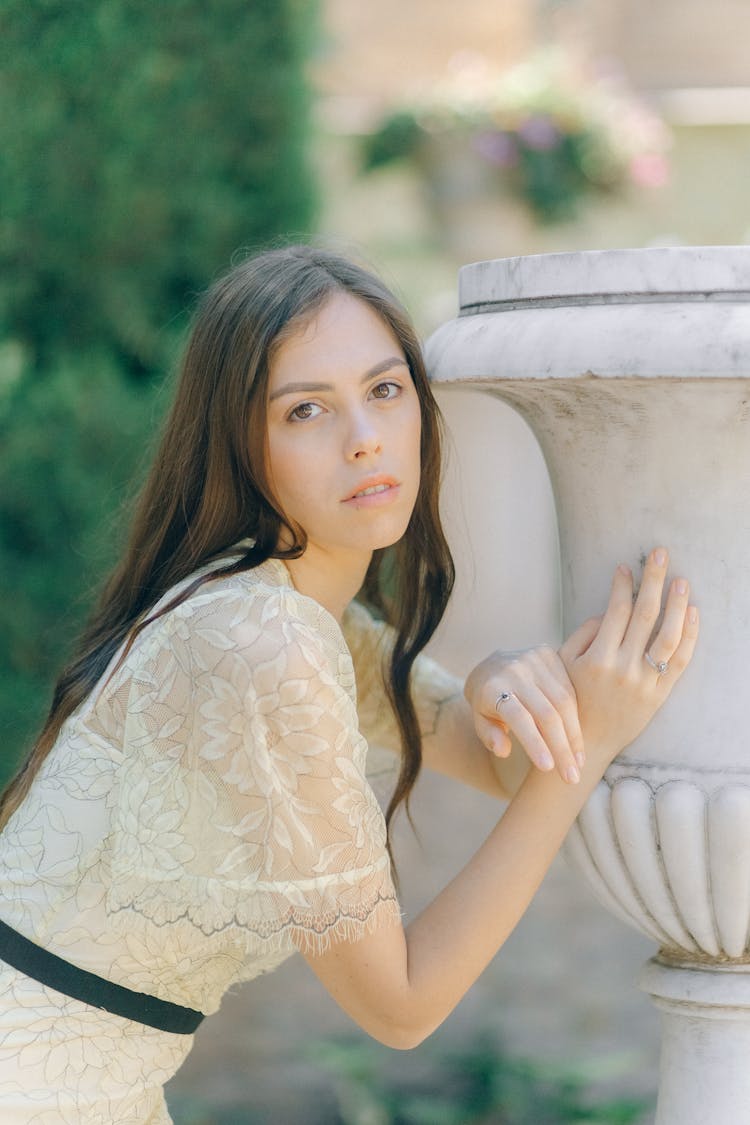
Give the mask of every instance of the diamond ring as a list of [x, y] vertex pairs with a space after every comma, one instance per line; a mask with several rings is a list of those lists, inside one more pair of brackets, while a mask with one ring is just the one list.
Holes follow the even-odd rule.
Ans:
[[655, 661], [649, 652], [645, 652], [644, 657], [646, 661], [657, 673], [660, 677], [666, 674], [669, 670], [669, 662], [665, 660], [663, 661]]
[[512, 697], [512, 693], [505, 691], [503, 691], [498, 697], [495, 704], [495, 709], [498, 713], [502, 705], [508, 702]]

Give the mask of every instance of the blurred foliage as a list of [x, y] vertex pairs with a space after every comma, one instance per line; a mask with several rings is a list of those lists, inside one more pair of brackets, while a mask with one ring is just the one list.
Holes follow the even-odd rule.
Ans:
[[487, 1031], [480, 1031], [460, 1052], [432, 1049], [431, 1065], [421, 1076], [418, 1071], [405, 1081], [396, 1080], [386, 1072], [387, 1051], [369, 1041], [328, 1042], [317, 1045], [312, 1052], [332, 1075], [339, 1103], [338, 1125], [575, 1125], [636, 1125], [650, 1105], [645, 1099], [633, 1097], [608, 1098], [597, 1095], [594, 1088], [620, 1068], [616, 1060], [608, 1067], [564, 1067], [508, 1056]]
[[313, 27], [314, 0], [170, 0], [166, 5], [144, 0], [1, 0], [0, 15], [0, 334], [21, 339], [36, 361], [46, 362], [59, 351], [106, 345], [134, 371], [160, 369], [173, 321], [239, 247], [256, 247], [280, 235], [305, 233], [313, 220], [313, 192], [304, 143], [309, 127], [303, 65]]
[[317, 202], [308, 158], [309, 96], [303, 69], [315, 29], [316, 0], [175, 0], [159, 5], [144, 0], [0, 0], [0, 568], [5, 596], [0, 602], [0, 725], [3, 735], [0, 782], [8, 776], [47, 711], [52, 686], [91, 602], [91, 592], [117, 554], [119, 509], [150, 444], [164, 402], [159, 386], [176, 353], [194, 297], [240, 253], [309, 232]]
[[[314, 1040], [301, 1049], [301, 1057], [281, 1059], [279, 1073], [292, 1073], [303, 1060], [322, 1070], [328, 1080], [322, 1085], [317, 1076], [307, 1106], [300, 1102], [281, 1109], [265, 1096], [262, 1109], [238, 1090], [218, 1099], [207, 1092], [167, 1087], [167, 1101], [174, 1118], [185, 1125], [267, 1125], [270, 1120], [312, 1125], [640, 1125], [653, 1118], [653, 1099], [617, 1092], [639, 1064], [637, 1057], [625, 1052], [560, 1063], [509, 1055], [493, 1030], [480, 1023], [459, 1047], [454, 1039], [439, 1032], [415, 1051], [395, 1052], [354, 1029], [346, 1038]], [[300, 1087], [299, 1073], [292, 1085]]]
[[0, 350], [0, 563], [5, 595], [0, 601], [0, 713], [3, 731], [0, 781], [5, 781], [22, 750], [29, 745], [48, 708], [51, 688], [90, 605], [92, 589], [115, 558], [119, 544], [118, 515], [151, 443], [155, 417], [162, 397], [154, 384], [141, 385], [123, 376], [110, 358], [91, 356], [65, 362], [41, 375], [15, 372], [13, 349], [6, 347]]

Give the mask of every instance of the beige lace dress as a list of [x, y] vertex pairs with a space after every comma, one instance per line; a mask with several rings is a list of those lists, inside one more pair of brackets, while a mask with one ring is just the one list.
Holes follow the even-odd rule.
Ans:
[[[120, 667], [98, 687], [65, 726], [26, 799], [0, 835], [0, 918], [22, 934], [76, 965], [130, 988], [211, 1014], [229, 987], [273, 969], [298, 948], [314, 950], [392, 922], [399, 912], [387, 856], [383, 815], [365, 774], [368, 741], [391, 748], [397, 744], [394, 720], [385, 698], [380, 670], [388, 632], [357, 605], [349, 607], [343, 629], [319, 604], [295, 591], [283, 562], [270, 560], [251, 572], [212, 580], [143, 631]], [[157, 1030], [66, 997], [0, 962], [0, 1121], [5, 1125], [140, 1125], [170, 1122], [162, 1089], [191, 1048], [192, 1037]], [[430, 729], [438, 702], [457, 690], [457, 682], [423, 656], [414, 669], [414, 689], [423, 730]]]

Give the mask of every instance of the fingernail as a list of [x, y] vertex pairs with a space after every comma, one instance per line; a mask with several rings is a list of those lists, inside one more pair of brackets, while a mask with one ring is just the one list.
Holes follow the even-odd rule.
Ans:
[[667, 558], [666, 551], [662, 548], [658, 548], [654, 553], [654, 560], [658, 566], [664, 566], [666, 562]]
[[632, 575], [631, 569], [625, 564], [619, 564], [617, 568], [618, 572], [622, 574], [627, 577], [631, 577]]
[[692, 606], [688, 609], [687, 617], [689, 623], [692, 625], [696, 624], [698, 619], [698, 611], [696, 607]]
[[571, 784], [577, 784], [580, 780], [580, 775], [578, 769], [574, 766], [570, 766], [566, 772], [566, 780]]
[[683, 579], [678, 579], [675, 583], [675, 590], [678, 595], [683, 596], [687, 594], [688, 587], [687, 582]]
[[538, 768], [544, 771], [548, 771], [554, 768], [554, 760], [552, 756], [549, 752], [541, 752], [538, 757]]
[[574, 756], [579, 769], [583, 769], [586, 760], [584, 752], [578, 751]]

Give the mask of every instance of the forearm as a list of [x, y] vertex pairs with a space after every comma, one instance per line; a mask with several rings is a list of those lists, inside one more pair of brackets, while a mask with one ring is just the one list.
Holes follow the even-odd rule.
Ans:
[[524, 914], [599, 775], [587, 771], [578, 786], [567, 786], [555, 772], [544, 773], [531, 769], [505, 813], [469, 863], [407, 929], [408, 987], [412, 1015], [422, 1035], [429, 1033], [442, 1022], [495, 956]]
[[309, 962], [344, 1009], [371, 1035], [392, 1047], [409, 1048], [422, 1041], [445, 1019], [504, 943], [524, 913], [598, 776], [593, 771], [576, 786], [567, 786], [556, 773], [543, 774], [533, 769], [483, 845], [455, 878], [406, 930], [378, 931], [350, 947], [340, 946]]

